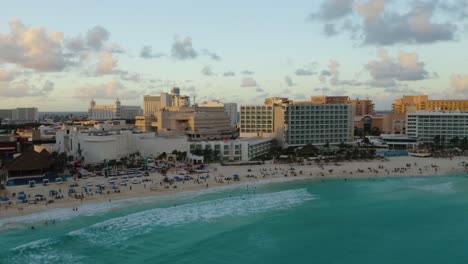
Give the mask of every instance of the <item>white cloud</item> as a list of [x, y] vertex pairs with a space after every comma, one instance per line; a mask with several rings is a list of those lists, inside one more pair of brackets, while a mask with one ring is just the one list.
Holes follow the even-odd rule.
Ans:
[[19, 65], [23, 67], [41, 71], [61, 71], [66, 67], [67, 63], [64, 55], [62, 46], [63, 36], [62, 32], [48, 32], [45, 28], [39, 27], [34, 27], [26, 26], [17, 19], [12, 19], [10, 22], [10, 34], [0, 34], [0, 62]]
[[419, 61], [418, 55], [413, 52], [405, 52], [401, 51], [396, 59], [389, 57], [388, 52], [384, 49], [380, 49], [376, 52], [380, 60], [375, 60], [369, 61], [365, 67], [371, 76], [375, 81], [409, 81], [422, 80], [428, 78], [428, 73], [425, 69], [424, 63]]
[[54, 90], [55, 84], [47, 79], [40, 87], [31, 84], [26, 80], [20, 80], [18, 81], [11, 81], [13, 82], [5, 81], [0, 81], [0, 97], [46, 97]]
[[453, 89], [452, 91], [455, 93], [461, 94], [465, 95], [468, 94], [468, 74], [463, 75], [459, 74], [455, 74], [450, 77], [451, 85]]
[[[122, 97], [122, 94], [125, 92], [126, 88], [123, 84], [115, 80], [106, 83], [95, 85], [88, 85], [76, 88], [75, 91], [75, 95], [77, 98], [84, 99], [96, 98], [97, 99], [114, 99], [118, 97]], [[133, 96], [129, 96], [132, 98], [124, 98], [127, 99], [132, 99], [137, 97]]]
[[115, 68], [117, 67], [118, 61], [118, 60], [114, 58], [112, 53], [110, 53], [104, 52], [99, 55], [99, 58], [96, 67], [96, 74], [101, 75], [103, 75], [115, 73]]
[[240, 86], [243, 87], [257, 87], [258, 85], [256, 81], [255, 79], [254, 81], [254, 79], [250, 77], [247, 77], [242, 79], [241, 84]]

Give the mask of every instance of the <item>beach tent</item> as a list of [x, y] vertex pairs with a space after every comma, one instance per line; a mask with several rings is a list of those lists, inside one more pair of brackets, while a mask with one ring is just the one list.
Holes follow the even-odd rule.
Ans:
[[10, 199], [8, 197], [4, 197], [0, 199], [0, 200], [2, 203], [6, 203], [10, 202]]

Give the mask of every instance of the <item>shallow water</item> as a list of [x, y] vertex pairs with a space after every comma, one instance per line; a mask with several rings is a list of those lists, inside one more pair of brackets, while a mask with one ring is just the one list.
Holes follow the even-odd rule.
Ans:
[[[26, 217], [15, 219], [22, 223], [14, 229], [6, 229], [6, 224], [0, 232], [0, 263], [287, 263], [468, 263], [468, 254], [465, 250], [468, 246], [468, 177], [448, 177], [379, 179], [374, 181], [365, 179], [344, 181], [340, 180], [291, 182], [273, 185], [244, 186], [232, 189], [178, 195], [170, 197], [155, 197], [108, 204], [90, 205], [77, 215], [65, 209], [33, 217]], [[30, 224], [37, 227], [33, 230], [29, 229]], [[56, 219], [56, 223], [51, 225], [51, 219]]]

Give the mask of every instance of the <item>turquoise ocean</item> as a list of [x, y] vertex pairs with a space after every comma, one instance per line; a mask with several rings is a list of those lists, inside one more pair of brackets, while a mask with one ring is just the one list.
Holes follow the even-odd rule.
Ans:
[[468, 263], [468, 179], [465, 174], [444, 177], [369, 179], [313, 181], [294, 181], [271, 184], [243, 185], [236, 187], [159, 197], [153, 197], [82, 206], [79, 212], [63, 209], [15, 219], [19, 223], [13, 226], [0, 219], [0, 263], [230, 263], [404, 263]]

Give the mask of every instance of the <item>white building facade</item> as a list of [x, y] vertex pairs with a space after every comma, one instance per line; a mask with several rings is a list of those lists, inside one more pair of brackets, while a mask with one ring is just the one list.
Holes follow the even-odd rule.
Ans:
[[225, 161], [248, 161], [270, 152], [273, 145], [274, 139], [268, 138], [264, 138], [255, 137], [251, 138], [247, 138], [234, 140], [222, 141], [212, 141], [190, 142], [189, 152], [193, 154], [197, 150], [203, 151], [204, 150], [212, 150], [214, 155], [218, 156], [220, 160]]
[[319, 145], [347, 143], [354, 141], [353, 110], [351, 104], [322, 104], [303, 103], [299, 104], [291, 104], [286, 107], [285, 114], [285, 140], [288, 146], [299, 146], [309, 144]]
[[456, 136], [460, 139], [468, 136], [468, 111], [417, 111], [415, 112], [407, 113], [407, 121], [406, 132], [407, 136], [417, 138], [419, 142], [430, 143], [434, 143], [434, 140], [437, 136], [440, 140], [440, 143], [447, 143]]
[[142, 109], [138, 106], [122, 106], [120, 101], [118, 98], [113, 105], [97, 105], [93, 98], [90, 102], [88, 110], [88, 114], [91, 119], [99, 120], [120, 119], [135, 119], [135, 117], [142, 114]]

